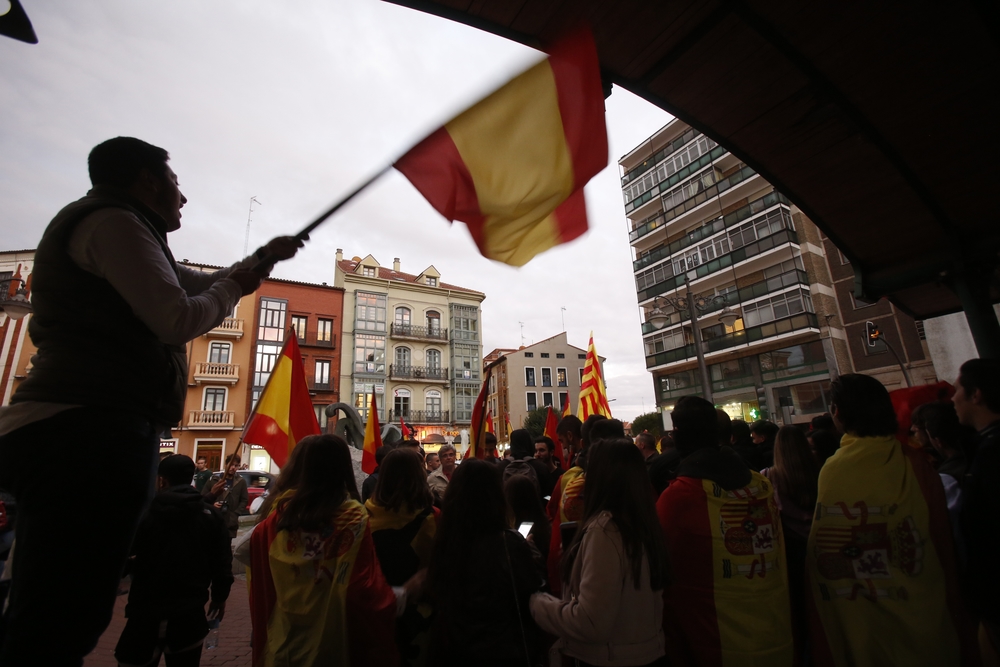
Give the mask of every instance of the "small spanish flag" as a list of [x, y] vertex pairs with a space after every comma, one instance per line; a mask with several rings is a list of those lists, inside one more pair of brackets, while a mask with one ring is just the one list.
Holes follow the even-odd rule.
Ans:
[[608, 164], [608, 146], [598, 57], [592, 35], [583, 29], [556, 43], [545, 59], [438, 129], [394, 163], [443, 217], [464, 222], [483, 256], [514, 266], [522, 266], [539, 253], [581, 236], [588, 228], [583, 189], [585, 184]]
[[485, 447], [485, 434], [492, 419], [486, 407], [489, 390], [489, 383], [491, 372], [487, 369], [479, 394], [473, 407], [469, 432], [470, 444], [462, 459], [485, 458], [486, 454]]
[[546, 422], [543, 431], [543, 435], [551, 439], [555, 446], [554, 454], [559, 461], [563, 470], [567, 469], [562, 444], [559, 439], [557, 433], [558, 422], [554, 411], [550, 405], [547, 410]]
[[563, 404], [562, 410], [561, 417], [564, 417], [572, 415], [572, 412], [570, 408], [570, 401], [569, 394], [568, 391]]
[[321, 431], [310, 398], [297, 340], [297, 335], [292, 328], [288, 333], [287, 339], [266, 383], [265, 387], [243, 431], [242, 442], [263, 446], [276, 465], [283, 468], [291, 451], [302, 438], [311, 435], [320, 435]]
[[376, 399], [376, 396], [373, 391], [366, 427], [364, 439], [362, 459], [362, 471], [367, 474], [372, 474], [376, 468], [375, 452], [383, 445], [381, 437], [381, 428], [379, 422]]
[[592, 333], [591, 331], [585, 363], [583, 379], [581, 386], [578, 411], [578, 416], [581, 421], [594, 414], [598, 414], [610, 419], [612, 415], [606, 395], [606, 390], [602, 375], [600, 360], [596, 352]]
[[486, 433], [495, 434], [495, 429], [493, 417], [491, 411], [488, 411], [486, 419], [485, 430]]

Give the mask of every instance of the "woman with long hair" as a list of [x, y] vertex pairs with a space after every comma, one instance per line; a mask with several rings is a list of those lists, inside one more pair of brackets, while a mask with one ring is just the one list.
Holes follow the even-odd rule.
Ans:
[[669, 578], [666, 550], [642, 456], [629, 438], [604, 440], [591, 448], [585, 489], [582, 525], [563, 557], [563, 600], [547, 594], [532, 595], [531, 613], [542, 629], [559, 637], [554, 649], [576, 660], [579, 665], [612, 665], [619, 666], [666, 665], [664, 635], [662, 626], [663, 592]]
[[528, 597], [540, 588], [542, 579], [531, 549], [518, 532], [510, 530], [507, 507], [497, 466], [480, 459], [470, 459], [458, 466], [446, 490], [428, 580], [438, 616], [431, 648], [431, 665], [464, 665], [529, 666], [535, 664], [537, 648], [537, 632], [528, 610]]
[[[400, 447], [389, 452], [383, 460], [373, 494], [365, 503], [375, 549], [382, 570], [390, 586], [402, 586], [420, 571], [426, 569], [431, 561], [435, 538], [438, 512], [433, 506], [433, 496], [428, 486], [427, 477], [419, 451], [408, 447]], [[407, 604], [403, 615], [396, 620], [396, 637], [404, 665], [425, 665], [432, 611], [428, 604]]]
[[525, 523], [531, 523], [532, 525], [527, 535], [539, 551], [544, 564], [548, 556], [551, 536], [551, 524], [538, 495], [538, 488], [530, 477], [523, 475], [516, 475], [504, 480], [504, 493], [512, 518], [512, 525], [516, 528]]
[[292, 664], [305, 667], [324, 664], [351, 665], [398, 665], [398, 654], [394, 639], [397, 599], [381, 572], [371, 537], [368, 516], [359, 501], [348, 444], [335, 434], [310, 437], [298, 460], [301, 476], [293, 491], [276, 497], [271, 513], [256, 527], [251, 538], [252, 575], [250, 581], [253, 634], [253, 665]]
[[798, 427], [789, 425], [781, 427], [775, 439], [774, 452], [774, 464], [761, 472], [773, 483], [776, 503], [780, 512], [788, 567], [789, 592], [792, 608], [792, 618], [797, 650], [801, 651], [808, 637], [808, 632], [805, 593], [805, 567], [808, 540], [817, 499], [818, 487], [819, 465], [805, 433]]

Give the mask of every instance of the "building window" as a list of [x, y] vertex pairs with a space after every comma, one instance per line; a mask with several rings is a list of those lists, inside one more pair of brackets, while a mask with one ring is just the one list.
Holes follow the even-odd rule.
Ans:
[[317, 343], [322, 344], [332, 344], [333, 319], [318, 319], [317, 339]]
[[769, 299], [764, 299], [742, 307], [745, 326], [750, 327], [780, 319], [804, 312], [813, 312], [810, 295], [807, 290], [798, 288]]
[[688, 332], [690, 330], [682, 326], [679, 326], [671, 330], [663, 332], [659, 332], [645, 340], [646, 354], [649, 355], [682, 347], [691, 342], [691, 338]]
[[407, 326], [411, 325], [411, 312], [409, 308], [403, 307], [396, 307], [394, 314], [394, 324], [398, 325]]
[[533, 358], [534, 356], [533, 352], [525, 352], [524, 355], [525, 358]]
[[400, 367], [407, 368], [411, 366], [411, 350], [407, 347], [397, 347], [395, 350], [395, 364], [398, 371]]
[[306, 338], [306, 331], [308, 318], [306, 316], [292, 315], [291, 318], [291, 326], [295, 331], [299, 342], [305, 342]]
[[569, 398], [568, 392], [559, 392], [558, 396], [559, 398], [559, 403], [558, 407], [560, 411], [564, 409], [567, 405]]
[[442, 402], [441, 393], [436, 390], [430, 390], [425, 396], [425, 402], [427, 417], [429, 418], [433, 416], [435, 418], [440, 419], [442, 415]]
[[441, 328], [441, 315], [436, 311], [427, 311], [426, 316], [426, 325], [430, 334], [439, 336]]
[[474, 380], [480, 378], [479, 371], [481, 362], [478, 347], [461, 344], [456, 344], [452, 346], [452, 366], [455, 379], [464, 380]]
[[526, 404], [528, 413], [537, 409], [537, 397], [536, 392], [526, 392]]
[[408, 419], [410, 416], [411, 402], [411, 392], [407, 389], [397, 389], [394, 393], [394, 408], [393, 417]]
[[539, 353], [541, 358], [549, 358], [550, 356], [550, 354], [546, 352]]
[[553, 392], [543, 392], [542, 396], [543, 398], [543, 407], [553, 407]]
[[285, 314], [286, 314], [287, 302], [268, 298], [261, 298], [261, 308], [258, 332], [258, 340], [274, 341], [281, 342], [284, 340]]
[[852, 291], [850, 294], [852, 302], [853, 307], [855, 310], [862, 309], [876, 305], [876, 302], [868, 302], [857, 298]]
[[531, 387], [535, 386], [536, 382], [535, 375], [535, 369], [530, 367], [525, 367], [525, 385]]
[[567, 381], [567, 368], [557, 368], [557, 385], [560, 387], [564, 387], [568, 386]]
[[437, 287], [438, 285], [438, 279], [434, 277], [427, 277], [426, 281], [428, 286]]
[[362, 292], [356, 292], [356, 317], [355, 330], [385, 331], [386, 311], [386, 296], [382, 295]]
[[385, 337], [367, 334], [355, 334], [355, 373], [385, 373]]
[[363, 422], [367, 422], [368, 414], [374, 392], [376, 405], [379, 413], [380, 419], [384, 419], [384, 384], [378, 383], [374, 383], [354, 382], [354, 405], [360, 416]]
[[584, 368], [580, 368], [579, 371], [580, 383], [581, 387], [582, 387], [584, 375]]
[[315, 370], [314, 381], [317, 388], [330, 388], [330, 382], [331, 360], [316, 360], [315, 365]]
[[923, 320], [916, 320], [915, 325], [917, 333], [919, 340], [926, 340], [926, 336], [924, 322]]
[[586, 354], [584, 353], [579, 353], [578, 355], [578, 359], [585, 360], [586, 358]]
[[551, 368], [542, 368], [541, 371], [542, 387], [552, 387], [552, 379]]
[[557, 359], [563, 359], [565, 358], [565, 354], [563, 353], [557, 353], [556, 356]]
[[441, 351], [434, 349], [428, 349], [425, 354], [426, 364], [429, 369], [441, 369]]
[[226, 402], [226, 388], [214, 388], [210, 387], [205, 389], [203, 404], [203, 411], [224, 411]]
[[228, 364], [230, 361], [230, 355], [231, 347], [229, 343], [213, 341], [210, 345], [208, 362], [213, 363]]
[[270, 374], [274, 367], [281, 352], [281, 346], [273, 344], [257, 344], [253, 386], [259, 388], [263, 388], [266, 384]]
[[364, 266], [362, 268], [362, 275], [365, 277], [372, 277], [372, 278], [376, 277], [376, 267]]
[[319, 425], [322, 431], [325, 433], [328, 422], [328, 418], [325, 411], [326, 405], [314, 405], [314, 411]]
[[[455, 414], [451, 417], [456, 421], [470, 421], [472, 415], [473, 405], [478, 392], [478, 388], [471, 385], [456, 385], [453, 390], [454, 394], [455, 408]], [[496, 402], [494, 399], [493, 404], [493, 412], [495, 423], [499, 416], [496, 407]]]

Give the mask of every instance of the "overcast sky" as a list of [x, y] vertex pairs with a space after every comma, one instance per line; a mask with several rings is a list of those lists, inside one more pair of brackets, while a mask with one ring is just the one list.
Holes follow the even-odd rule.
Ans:
[[[0, 37], [0, 250], [34, 248], [52, 215], [87, 191], [86, 154], [100, 141], [118, 135], [136, 136], [167, 149], [187, 200], [181, 229], [169, 238], [176, 258], [226, 266], [242, 257], [250, 196], [257, 196], [249, 240], [251, 250], [275, 235], [293, 233], [333, 202], [436, 127], [540, 58], [532, 49], [450, 21], [375, 0], [304, 0], [286, 4], [261, 0], [172, 2], [21, 0], [40, 40], [36, 46]], [[591, 229], [583, 238], [550, 251], [518, 270], [479, 256], [465, 225], [444, 221], [402, 176], [392, 171], [316, 232], [303, 252], [274, 271], [276, 277], [312, 282], [333, 282], [335, 249], [343, 247], [346, 257], [371, 253], [385, 266], [400, 256], [403, 271], [417, 273], [433, 263], [445, 281], [484, 292], [483, 315], [484, 352], [522, 344], [530, 344], [561, 332], [562, 306], [570, 342], [583, 348], [592, 329], [599, 354], [607, 357], [606, 377], [614, 416], [628, 420], [655, 407], [653, 387], [645, 368], [617, 160], [671, 119], [667, 113], [617, 87], [606, 101], [611, 163], [585, 188]]]

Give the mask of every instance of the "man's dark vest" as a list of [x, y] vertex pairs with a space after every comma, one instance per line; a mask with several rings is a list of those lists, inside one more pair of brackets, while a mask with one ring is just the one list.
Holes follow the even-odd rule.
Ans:
[[29, 374], [12, 397], [11, 402], [37, 401], [114, 408], [143, 415], [162, 425], [173, 425], [180, 421], [186, 392], [187, 366], [185, 348], [161, 342], [151, 330], [135, 316], [131, 308], [109, 282], [80, 268], [68, 255], [68, 243], [77, 224], [89, 214], [104, 208], [119, 208], [133, 213], [150, 231], [159, 242], [167, 259], [176, 272], [176, 263], [167, 245], [165, 223], [154, 211], [121, 192], [95, 187], [88, 195], [61, 210], [46, 229], [36, 251], [32, 273], [31, 296], [34, 313], [29, 324], [29, 334], [38, 351]]

